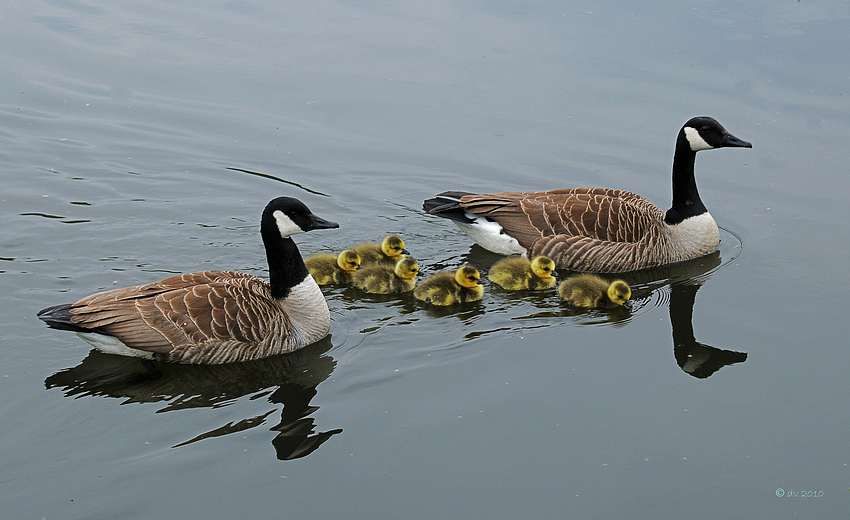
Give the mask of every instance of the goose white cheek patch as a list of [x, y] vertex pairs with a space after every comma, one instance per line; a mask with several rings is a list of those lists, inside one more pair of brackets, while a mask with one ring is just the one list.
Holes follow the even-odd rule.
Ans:
[[697, 151], [704, 150], [712, 149], [713, 147], [706, 142], [695, 128], [689, 127], [684, 128], [685, 135], [690, 145], [691, 150], [695, 152]]
[[286, 215], [286, 214], [279, 210], [278, 210], [273, 213], [277, 226], [282, 237], [288, 237], [294, 234], [302, 233], [305, 232]]

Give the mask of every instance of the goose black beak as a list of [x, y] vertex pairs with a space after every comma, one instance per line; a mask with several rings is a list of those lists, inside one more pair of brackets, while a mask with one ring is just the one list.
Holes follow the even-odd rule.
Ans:
[[632, 300], [627, 300], [623, 303], [623, 307], [630, 311], [631, 311], [634, 305], [634, 301]]
[[724, 136], [721, 146], [724, 147], [737, 147], [752, 148], [752, 143], [744, 141], [727, 132]]
[[326, 220], [314, 214], [310, 214], [310, 229], [323, 229], [340, 228], [338, 223]]
[[409, 251], [407, 249], [403, 249], [402, 252], [403, 255], [410, 255]]

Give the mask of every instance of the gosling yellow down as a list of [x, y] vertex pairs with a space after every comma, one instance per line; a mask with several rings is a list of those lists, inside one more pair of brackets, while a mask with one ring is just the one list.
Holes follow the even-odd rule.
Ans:
[[514, 291], [523, 290], [541, 290], [554, 288], [557, 282], [554, 262], [546, 256], [538, 256], [530, 261], [525, 257], [519, 256], [512, 256], [500, 260], [491, 267], [487, 277], [493, 282], [505, 289]]
[[352, 277], [352, 284], [368, 293], [379, 294], [391, 294], [408, 292], [414, 289], [418, 272], [418, 264], [414, 259], [405, 256], [394, 265], [388, 265], [374, 264], [357, 270]]
[[360, 257], [354, 250], [346, 249], [336, 256], [332, 254], [319, 254], [311, 256], [305, 260], [305, 264], [318, 285], [341, 284], [349, 284], [353, 273], [358, 269], [361, 263]]
[[414, 291], [414, 296], [418, 299], [437, 306], [446, 306], [455, 304], [480, 300], [483, 296], [484, 287], [479, 284], [480, 276], [478, 270], [471, 266], [467, 265], [458, 269], [455, 273], [445, 272], [439, 273], [422, 282]]
[[559, 295], [570, 304], [577, 307], [605, 309], [621, 306], [630, 309], [632, 304], [631, 299], [631, 290], [628, 284], [621, 280], [607, 281], [596, 275], [588, 274], [582, 274], [563, 281], [558, 288]]
[[396, 235], [389, 235], [383, 239], [380, 245], [370, 243], [362, 244], [353, 248], [356, 253], [360, 256], [362, 266], [377, 264], [382, 264], [392, 266], [402, 259], [404, 255], [408, 254], [403, 239]]

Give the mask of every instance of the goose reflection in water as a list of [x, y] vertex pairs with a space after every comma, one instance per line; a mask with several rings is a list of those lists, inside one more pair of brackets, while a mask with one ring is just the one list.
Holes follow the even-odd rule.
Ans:
[[695, 296], [701, 284], [676, 283], [671, 286], [670, 301], [669, 305], [674, 347], [674, 355], [678, 364], [684, 372], [698, 378], [707, 378], [724, 366], [743, 362], [747, 359], [747, 353], [719, 349], [699, 342], [695, 339], [692, 321]]
[[[278, 459], [285, 460], [300, 458], [310, 454], [331, 437], [343, 431], [339, 428], [317, 433], [315, 423], [311, 415], [320, 407], [309, 404], [317, 393], [316, 387], [330, 376], [336, 366], [336, 361], [326, 353], [332, 346], [329, 336], [314, 344], [291, 353], [254, 361], [221, 365], [180, 365], [105, 354], [94, 350], [77, 366], [60, 371], [44, 380], [47, 388], [62, 388], [67, 397], [102, 396], [124, 399], [123, 403], [167, 403], [160, 411], [176, 411], [181, 409], [219, 407], [249, 394], [252, 400], [267, 395], [270, 403], [283, 405], [280, 422], [269, 430], [279, 432], [271, 441]], [[176, 444], [174, 448], [251, 429], [263, 425], [276, 409], [258, 415], [231, 422]]]
[[697, 259], [632, 274], [624, 277], [629, 283], [638, 285], [637, 295], [645, 295], [665, 285], [671, 286], [668, 303], [674, 347], [674, 356], [679, 367], [686, 373], [697, 378], [707, 378], [724, 366], [744, 362], [747, 358], [747, 353], [721, 349], [698, 342], [695, 338], [693, 324], [693, 310], [697, 291], [718, 269], [728, 264], [734, 257], [721, 261], [721, 250]]

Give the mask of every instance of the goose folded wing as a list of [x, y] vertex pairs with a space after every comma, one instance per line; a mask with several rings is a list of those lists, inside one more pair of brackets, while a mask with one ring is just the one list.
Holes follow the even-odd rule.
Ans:
[[512, 192], [484, 195], [467, 195], [462, 198], [462, 204], [466, 210], [477, 215], [487, 217], [499, 223], [509, 235], [517, 239], [523, 247], [530, 248], [532, 243], [543, 237], [561, 235], [592, 238], [612, 242], [639, 242], [655, 226], [663, 220], [663, 212], [643, 197], [627, 191], [598, 188], [573, 188], [530, 193]]
[[150, 284], [100, 293], [73, 304], [74, 323], [90, 329], [96, 329], [115, 337], [131, 348], [165, 354], [176, 346], [226, 341], [235, 341], [241, 343], [258, 343], [265, 335], [267, 317], [281, 313], [277, 303], [272, 297], [266, 283], [257, 277], [240, 273], [209, 271], [211, 272], [185, 274]]

